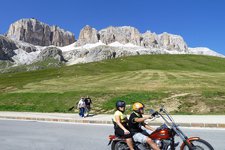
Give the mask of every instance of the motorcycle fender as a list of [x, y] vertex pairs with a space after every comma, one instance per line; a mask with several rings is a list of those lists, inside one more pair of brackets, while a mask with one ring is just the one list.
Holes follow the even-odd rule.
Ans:
[[109, 135], [108, 140], [109, 138], [109, 142], [108, 144], [109, 146], [116, 137], [115, 135]]
[[109, 146], [112, 142], [112, 141], [111, 139], [108, 144]]
[[[191, 137], [186, 140], [188, 143], [189, 143], [194, 140], [199, 140], [201, 138], [197, 137]], [[180, 150], [184, 150], [183, 149], [185, 145], [185, 143], [183, 142], [180, 148]]]
[[114, 135], [109, 135], [108, 140], [109, 138], [109, 143], [108, 144], [109, 146], [112, 142], [113, 141], [125, 141], [125, 139], [122, 139], [118, 138]]
[[114, 135], [109, 135], [108, 139], [111, 140], [116, 139], [116, 136]]

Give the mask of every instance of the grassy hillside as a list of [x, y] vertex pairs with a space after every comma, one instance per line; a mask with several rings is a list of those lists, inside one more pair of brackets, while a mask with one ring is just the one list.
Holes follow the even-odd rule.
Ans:
[[[136, 101], [141, 101], [145, 103], [147, 108], [158, 108], [162, 103], [172, 112], [178, 114], [225, 114], [224, 108], [225, 104], [225, 59], [221, 58], [207, 56], [185, 55], [147, 55], [141, 56], [126, 57], [99, 62], [69, 66], [65, 67], [48, 69], [39, 71], [4, 74], [0, 74], [0, 110], [21, 111], [56, 112], [68, 112], [68, 108], [78, 101], [80, 97], [88, 95], [92, 98], [94, 103], [93, 113], [112, 113], [114, 106], [116, 100], [121, 99], [125, 100], [130, 105]], [[129, 106], [127, 111], [130, 111]]]
[[14, 64], [12, 62], [8, 61], [0, 61], [0, 74], [3, 73], [14, 73], [30, 71], [37, 70], [41, 70], [45, 69], [56, 68], [60, 67], [64, 65], [62, 62], [60, 62], [57, 60], [50, 58], [49, 59], [45, 59], [47, 60], [31, 63], [33, 64], [25, 65], [13, 66]]

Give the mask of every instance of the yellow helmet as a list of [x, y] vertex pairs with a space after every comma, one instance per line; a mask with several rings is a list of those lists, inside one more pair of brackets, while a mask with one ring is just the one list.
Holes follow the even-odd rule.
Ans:
[[139, 110], [144, 108], [144, 105], [142, 103], [138, 102], [137, 102], [133, 104], [132, 109], [137, 112], [139, 112], [141, 111]]

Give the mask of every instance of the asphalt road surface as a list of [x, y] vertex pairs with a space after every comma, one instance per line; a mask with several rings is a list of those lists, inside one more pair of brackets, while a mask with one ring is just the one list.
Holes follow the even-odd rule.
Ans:
[[[113, 126], [109, 125], [71, 124], [61, 123], [50, 123], [46, 122], [26, 121], [4, 120], [0, 120], [0, 149], [3, 150], [109, 150], [111, 146], [107, 146], [108, 140], [107, 138], [109, 134], [113, 133]], [[207, 140], [211, 144], [212, 144], [215, 150], [225, 150], [225, 129], [217, 129], [213, 128], [209, 129], [191, 128], [184, 128], [183, 131], [188, 135], [195, 136], [199, 136], [203, 139]]]

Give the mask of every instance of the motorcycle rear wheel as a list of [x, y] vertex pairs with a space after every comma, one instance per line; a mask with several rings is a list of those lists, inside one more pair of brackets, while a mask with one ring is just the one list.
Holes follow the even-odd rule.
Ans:
[[129, 150], [129, 148], [127, 144], [125, 143], [127, 142], [119, 141], [117, 142], [116, 142], [114, 146], [114, 150]]
[[115, 150], [115, 146], [116, 142], [114, 140], [111, 145], [111, 150]]
[[[214, 149], [207, 141], [200, 139], [196, 140], [194, 140], [190, 141], [193, 146], [193, 150], [214, 150]], [[189, 150], [188, 146], [186, 144], [182, 150]]]

